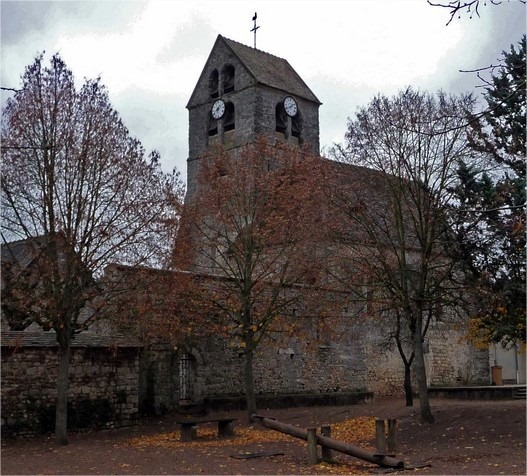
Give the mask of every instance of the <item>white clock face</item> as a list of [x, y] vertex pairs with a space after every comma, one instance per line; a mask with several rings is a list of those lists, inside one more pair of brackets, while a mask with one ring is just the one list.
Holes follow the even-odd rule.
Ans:
[[212, 115], [214, 119], [218, 119], [222, 117], [225, 111], [225, 104], [223, 100], [218, 100], [213, 103], [211, 111]]
[[290, 96], [287, 96], [284, 100], [284, 108], [287, 114], [292, 117], [296, 115], [298, 111], [297, 103], [296, 103], [295, 99]]

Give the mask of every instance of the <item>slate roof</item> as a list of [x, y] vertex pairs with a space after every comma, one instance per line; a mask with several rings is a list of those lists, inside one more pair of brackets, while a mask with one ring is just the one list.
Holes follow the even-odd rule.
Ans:
[[[252, 76], [258, 84], [263, 85], [281, 90], [314, 102], [318, 104], [322, 104], [307, 85], [289, 63], [284, 59], [263, 51], [245, 45], [218, 35], [215, 43], [211, 51], [211, 55], [215, 48], [217, 48], [219, 43], [223, 43], [233, 53]], [[194, 98], [205, 73], [209, 59], [208, 59], [186, 107], [190, 108], [194, 101]]]
[[278, 57], [260, 50], [247, 46], [235, 41], [225, 38], [220, 35], [219, 37], [223, 40], [259, 83], [267, 86], [286, 91], [314, 102], [321, 103], [307, 85], [289, 63], [287, 60]]
[[[356, 206], [368, 210], [368, 215], [373, 222], [377, 222], [378, 230], [383, 232], [383, 235], [379, 235], [374, 243], [380, 243], [386, 230], [396, 230], [394, 214], [390, 211], [391, 204], [394, 199], [388, 185], [392, 176], [384, 172], [362, 166], [323, 159], [324, 174], [329, 193], [336, 193], [339, 197], [337, 201], [344, 199], [350, 207]], [[350, 227], [349, 220], [344, 219], [340, 222], [343, 227], [341, 231], [351, 239], [366, 243], [372, 239], [361, 227]], [[419, 245], [410, 218], [410, 209], [404, 212], [408, 220], [406, 224], [406, 249], [418, 249]], [[332, 210], [333, 204], [326, 202], [328, 216], [331, 210], [338, 216], [342, 211], [338, 208]], [[390, 245], [395, 236], [386, 237], [385, 245]]]
[[[54, 331], [2, 331], [0, 338], [1, 346], [4, 347], [57, 347], [56, 335]], [[129, 337], [122, 335], [106, 335], [96, 334], [92, 332], [82, 332], [76, 335], [72, 342], [72, 348], [113, 348], [117, 347], [121, 348], [126, 347], [132, 348], [141, 346], [137, 341]]]

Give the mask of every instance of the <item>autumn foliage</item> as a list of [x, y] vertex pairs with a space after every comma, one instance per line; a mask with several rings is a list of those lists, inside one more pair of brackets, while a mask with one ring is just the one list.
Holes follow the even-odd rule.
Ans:
[[[110, 103], [108, 92], [99, 79], [87, 80], [77, 89], [72, 72], [57, 53], [46, 67], [42, 54], [25, 70], [21, 87], [7, 103], [2, 116], [2, 233], [4, 241], [23, 240], [34, 257], [30, 273], [20, 273], [20, 263], [9, 271], [5, 285], [9, 300], [9, 312], [54, 331], [59, 345], [59, 367], [56, 432], [58, 442], [67, 443], [67, 410], [68, 372], [71, 342], [75, 334], [89, 327], [99, 316], [105, 305], [104, 299], [93, 299], [101, 294], [97, 282], [108, 262], [117, 261], [131, 265], [166, 265], [181, 207], [183, 186], [176, 171], [169, 175], [161, 170], [157, 153], [146, 154], [140, 142], [131, 135]], [[30, 286], [32, 292], [24, 293]]]
[[245, 383], [250, 415], [255, 410], [252, 362], [254, 352], [261, 341], [272, 333], [289, 335], [295, 327], [295, 314], [309, 287], [317, 283], [320, 272], [318, 249], [321, 234], [319, 201], [321, 196], [321, 159], [299, 149], [277, 144], [271, 145], [263, 138], [257, 142], [231, 151], [217, 149], [202, 159], [198, 180], [197, 193], [187, 201], [182, 226], [175, 250], [174, 266], [206, 277], [206, 285], [202, 287], [202, 302], [216, 309], [215, 324], [220, 322], [223, 333], [246, 357]]

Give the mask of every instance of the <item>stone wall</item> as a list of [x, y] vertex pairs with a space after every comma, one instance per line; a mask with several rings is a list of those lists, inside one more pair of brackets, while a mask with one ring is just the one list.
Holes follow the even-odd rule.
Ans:
[[[476, 349], [463, 338], [463, 331], [452, 327], [448, 328], [434, 327], [429, 329], [425, 343], [425, 362], [427, 374], [427, 381], [429, 386], [444, 385], [450, 386], [461, 385], [477, 385], [488, 384], [489, 378], [488, 351]], [[367, 388], [378, 396], [392, 396], [403, 395], [404, 365], [397, 349], [388, 346], [381, 333], [370, 330], [366, 350], [368, 365], [368, 381]], [[412, 372], [412, 383], [415, 391], [417, 391], [416, 375]]]
[[179, 395], [178, 380], [179, 382], [178, 353], [174, 351], [172, 346], [157, 345], [149, 348], [143, 355], [140, 362], [139, 389], [139, 410], [141, 414], [163, 414], [172, 411], [178, 403]]
[[[291, 340], [287, 346], [262, 342], [255, 353], [254, 364], [255, 391], [258, 396], [265, 397], [285, 395], [326, 394], [362, 391], [366, 389], [366, 366], [362, 357], [362, 335], [357, 331], [343, 336], [341, 343], [324, 345], [304, 340]], [[244, 354], [242, 350], [231, 346], [228, 339], [209, 337], [194, 347], [175, 349], [169, 346], [157, 346], [149, 349], [143, 357], [141, 365], [141, 381], [140, 408], [146, 412], [158, 414], [172, 411], [181, 404], [182, 386], [180, 359], [185, 356], [191, 360], [188, 382], [192, 402], [199, 403], [217, 397], [240, 397], [244, 395]]]
[[[281, 395], [330, 394], [357, 392], [373, 392], [375, 396], [403, 396], [404, 367], [397, 349], [389, 346], [382, 329], [364, 324], [360, 326], [348, 325], [347, 329], [331, 342], [324, 344], [306, 339], [294, 339], [279, 345], [262, 343], [257, 350], [254, 360], [255, 393], [262, 398]], [[178, 406], [180, 394], [179, 360], [184, 353], [192, 359], [191, 375], [189, 379], [193, 402], [198, 403], [213, 399], [244, 396], [244, 355], [242, 350], [231, 347], [228, 340], [219, 338], [208, 338], [192, 349], [159, 349], [150, 353], [151, 393], [156, 411], [168, 411]], [[441, 330], [432, 327], [429, 331], [425, 360], [429, 385], [459, 385], [488, 383], [488, 352], [476, 350], [462, 339], [462, 332], [453, 329]], [[416, 391], [416, 379], [414, 374], [413, 383]]]
[[[104, 428], [129, 425], [136, 421], [138, 415], [139, 373], [139, 352], [137, 348], [77, 348], [73, 347], [70, 369], [68, 428], [79, 429], [91, 427]], [[54, 428], [57, 369], [57, 347], [26, 347], [16, 348], [3, 346], [1, 360], [2, 435], [26, 435], [51, 432]]]
[[490, 380], [490, 370], [488, 359], [488, 350], [478, 350], [463, 337], [463, 332], [454, 328], [435, 328], [430, 331], [429, 340], [430, 351], [427, 359], [428, 371], [430, 375], [429, 384], [434, 386], [471, 385], [487, 385]]

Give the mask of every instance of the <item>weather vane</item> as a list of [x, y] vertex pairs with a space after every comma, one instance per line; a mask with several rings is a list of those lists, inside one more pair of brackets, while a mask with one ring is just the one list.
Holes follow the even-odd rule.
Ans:
[[260, 27], [256, 25], [257, 15], [256, 11], [252, 19], [254, 23], [254, 25], [252, 29], [249, 31], [254, 32], [254, 47], [256, 50], [256, 37], [257, 29], [260, 28]]

